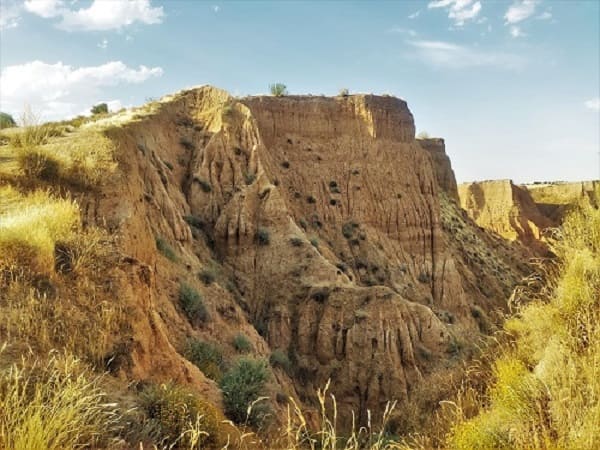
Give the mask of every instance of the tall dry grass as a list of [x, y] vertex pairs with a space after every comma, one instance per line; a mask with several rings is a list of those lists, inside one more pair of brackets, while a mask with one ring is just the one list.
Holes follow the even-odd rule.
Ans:
[[492, 366], [492, 382], [480, 405], [480, 411], [472, 416], [455, 404], [457, 419], [448, 437], [447, 447], [458, 449], [519, 448], [536, 449], [600, 449], [600, 210], [588, 201], [584, 201], [579, 207], [572, 211], [554, 237], [553, 249], [558, 258], [558, 272], [554, 279], [548, 281], [551, 288], [549, 298], [540, 298], [522, 307], [517, 316], [505, 322], [505, 330], [513, 337]]
[[70, 356], [53, 355], [45, 366], [40, 364], [28, 367], [23, 364], [15, 364], [0, 372], [0, 448], [15, 450], [59, 450], [79, 448], [92, 448], [96, 446], [109, 446], [108, 442], [118, 431], [120, 418], [116, 405], [107, 402], [106, 396], [99, 386], [99, 378], [88, 371], [80, 361]]

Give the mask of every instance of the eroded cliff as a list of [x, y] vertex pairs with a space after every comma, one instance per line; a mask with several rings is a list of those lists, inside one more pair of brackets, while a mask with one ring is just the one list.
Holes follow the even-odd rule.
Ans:
[[[118, 116], [89, 125], [103, 130], [117, 146], [118, 173], [99, 192], [80, 197], [86, 223], [102, 226], [118, 236], [129, 278], [123, 297], [131, 312], [131, 331], [126, 343], [114, 342], [129, 363], [118, 366], [122, 377], [162, 381], [171, 378], [191, 384], [217, 405], [221, 401], [218, 386], [179, 354], [187, 338], [194, 337], [220, 344], [227, 360], [237, 357], [231, 341], [240, 332], [248, 336], [257, 355], [266, 358], [277, 349], [291, 360], [291, 369], [274, 368], [268, 395], [274, 400], [279, 392], [296, 398], [305, 405], [315, 405], [315, 391], [331, 379], [342, 423], [349, 424], [353, 410], [364, 424], [369, 409], [380, 413], [388, 400], [398, 400], [398, 432], [406, 431], [408, 405], [437, 401], [444, 396], [444, 384], [433, 382], [459, 369], [461, 360], [482, 332], [490, 332], [489, 314], [505, 307], [505, 300], [522, 272], [509, 245], [479, 229], [456, 205], [453, 173], [440, 141], [415, 142], [413, 118], [404, 100], [366, 95], [342, 97], [252, 97], [237, 99], [213, 87], [201, 87], [163, 99], [132, 118]], [[206, 301], [210, 319], [200, 324], [187, 321], [176, 298], [182, 281], [195, 287]], [[176, 254], [166, 259], [155, 247], [157, 241], [171, 246]]]

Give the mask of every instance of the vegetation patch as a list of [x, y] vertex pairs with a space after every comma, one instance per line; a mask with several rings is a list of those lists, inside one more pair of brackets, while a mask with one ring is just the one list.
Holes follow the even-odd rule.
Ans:
[[250, 341], [247, 336], [239, 332], [233, 339], [232, 344], [236, 351], [240, 353], [247, 353], [252, 351], [253, 347]]
[[155, 239], [156, 246], [158, 251], [165, 257], [170, 260], [176, 262], [178, 258], [174, 250], [168, 242], [161, 236], [157, 236]]
[[190, 339], [187, 344], [184, 351], [184, 356], [195, 365], [209, 378], [216, 381], [220, 380], [222, 376], [224, 365], [222, 350], [214, 344], [196, 339]]
[[210, 318], [202, 297], [198, 291], [191, 286], [185, 283], [181, 283], [179, 290], [179, 301], [182, 308], [190, 322], [194, 324], [198, 324], [205, 323]]
[[247, 357], [241, 357], [234, 365], [222, 378], [220, 384], [223, 395], [223, 399], [226, 415], [235, 422], [239, 424], [248, 424], [254, 426], [258, 426], [265, 422], [269, 412], [259, 400], [265, 393], [265, 385], [269, 378], [269, 373], [265, 362]]

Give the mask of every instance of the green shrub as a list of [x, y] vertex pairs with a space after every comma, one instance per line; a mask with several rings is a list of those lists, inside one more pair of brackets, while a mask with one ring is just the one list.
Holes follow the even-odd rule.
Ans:
[[195, 176], [193, 180], [199, 184], [200, 184], [201, 188], [203, 192], [208, 193], [212, 191], [212, 187], [210, 183], [207, 181], [197, 176]]
[[198, 229], [203, 229], [204, 227], [204, 222], [199, 217], [190, 215], [188, 216], [184, 216], [184, 220], [191, 226]]
[[431, 281], [431, 277], [429, 273], [425, 271], [421, 271], [423, 272], [420, 272], [417, 278], [419, 282], [424, 283], [428, 283]]
[[201, 400], [183, 388], [173, 383], [146, 386], [140, 394], [141, 405], [150, 420], [149, 427], [155, 440], [161, 444], [160, 448], [174, 448], [197, 449], [219, 447], [223, 444], [224, 439], [220, 432], [219, 426], [221, 419], [215, 407]]
[[319, 241], [317, 237], [311, 237], [310, 240], [311, 245], [316, 248], [318, 249], [319, 245]]
[[268, 229], [261, 227], [257, 230], [255, 238], [259, 245], [265, 246], [269, 244], [270, 242], [270, 233]]
[[92, 115], [107, 114], [108, 114], [108, 105], [105, 103], [101, 103], [92, 107], [90, 111]]
[[265, 394], [265, 385], [269, 377], [267, 366], [264, 361], [245, 357], [238, 360], [232, 368], [225, 374], [221, 380], [220, 385], [222, 391], [225, 410], [226, 415], [235, 422], [241, 424], [245, 423], [256, 426], [264, 422], [266, 418], [266, 411], [254, 405], [248, 414], [249, 407], [261, 397]]
[[291, 361], [286, 353], [279, 349], [273, 351], [269, 359], [269, 361], [272, 367], [279, 368], [283, 369], [287, 374], [291, 373], [292, 367]]
[[168, 259], [174, 262], [178, 260], [176, 253], [170, 245], [164, 238], [158, 236], [155, 238], [156, 246], [160, 253]]
[[290, 238], [290, 242], [293, 246], [297, 247], [301, 247], [303, 245], [304, 241], [301, 237], [295, 236], [294, 236]]
[[358, 228], [358, 224], [352, 221], [351, 221], [344, 223], [342, 227], [342, 233], [345, 238], [348, 239], [352, 238], [353, 235], [356, 228]]
[[286, 85], [281, 83], [276, 83], [269, 85], [270, 94], [277, 97], [281, 97], [287, 95], [288, 93]]
[[224, 366], [222, 350], [214, 344], [196, 339], [190, 339], [186, 345], [184, 352], [184, 356], [201, 370], [205, 376], [213, 380], [218, 381], [221, 379]]
[[179, 301], [181, 306], [191, 323], [195, 324], [207, 322], [209, 316], [207, 310], [201, 295], [197, 291], [197, 290], [185, 283], [181, 283], [179, 291]]
[[16, 123], [14, 119], [10, 114], [2, 112], [0, 112], [0, 129], [15, 127]]
[[213, 283], [216, 279], [217, 275], [214, 269], [210, 268], [204, 268], [198, 275], [199, 279], [206, 285], [209, 285]]
[[349, 90], [346, 88], [341, 88], [338, 94], [341, 97], [345, 97], [349, 96]]
[[181, 146], [185, 148], [186, 150], [191, 151], [195, 149], [195, 145], [194, 144], [189, 138], [183, 137], [180, 140], [180, 142]]
[[243, 334], [242, 333], [238, 333], [234, 338], [232, 343], [237, 352], [243, 353], [250, 352], [253, 348], [251, 343], [247, 337]]

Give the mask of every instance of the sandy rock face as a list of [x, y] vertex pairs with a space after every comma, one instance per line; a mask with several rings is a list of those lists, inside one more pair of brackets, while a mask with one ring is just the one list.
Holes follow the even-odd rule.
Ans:
[[437, 181], [440, 188], [451, 198], [459, 202], [458, 190], [454, 172], [451, 165], [450, 159], [446, 153], [444, 140], [440, 138], [422, 138], [417, 140], [421, 147], [427, 151], [431, 156]]
[[[455, 180], [441, 141], [417, 143], [412, 116], [404, 100], [366, 95], [333, 98], [315, 97], [253, 97], [237, 100], [217, 88], [205, 87], [181, 93], [159, 104], [155, 112], [108, 133], [118, 145], [121, 178], [85, 206], [89, 221], [105, 223], [120, 234], [124, 253], [150, 273], [148, 287], [128, 294], [133, 308], [138, 305], [133, 373], [139, 377], [152, 376], [152, 367], [161, 367], [160, 378], [169, 364], [211, 397], [218, 396], [218, 388], [177, 353], [188, 335], [220, 343], [228, 351], [232, 337], [241, 331], [249, 337], [258, 356], [268, 357], [274, 349], [287, 353], [294, 369], [288, 374], [275, 370], [275, 387], [311, 406], [317, 389], [331, 379], [343, 423], [348, 424], [353, 410], [364, 423], [368, 410], [381, 411], [388, 400], [400, 400], [400, 410], [426, 386], [431, 375], [459, 363], [454, 344], [458, 336], [475, 340], [479, 330], [473, 307], [484, 313], [503, 305], [506, 291], [516, 281], [517, 273], [509, 268], [495, 241], [483, 234], [454, 202]], [[177, 288], [182, 280], [196, 286], [208, 304], [211, 320], [200, 326], [187, 323], [177, 304]], [[156, 236], [171, 244], [178, 257], [171, 262], [156, 252]], [[218, 274], [214, 283], [200, 284], [196, 274], [209, 268]], [[479, 271], [487, 264], [504, 277], [483, 278]], [[457, 241], [456, 236], [462, 233], [473, 245]]]
[[530, 193], [539, 210], [547, 217], [555, 223], [559, 224], [570, 207], [585, 198], [597, 203], [600, 199], [599, 196], [600, 182], [596, 181], [585, 181], [583, 182], [563, 182], [545, 183], [529, 184], [524, 186]]
[[542, 241], [542, 231], [546, 228], [552, 226], [553, 222], [539, 211], [529, 192], [526, 188], [514, 185], [511, 180], [497, 180], [460, 184], [459, 191], [461, 205], [475, 221], [479, 225], [494, 232], [511, 241], [518, 240], [538, 253], [543, 254], [547, 251], [547, 247]]

